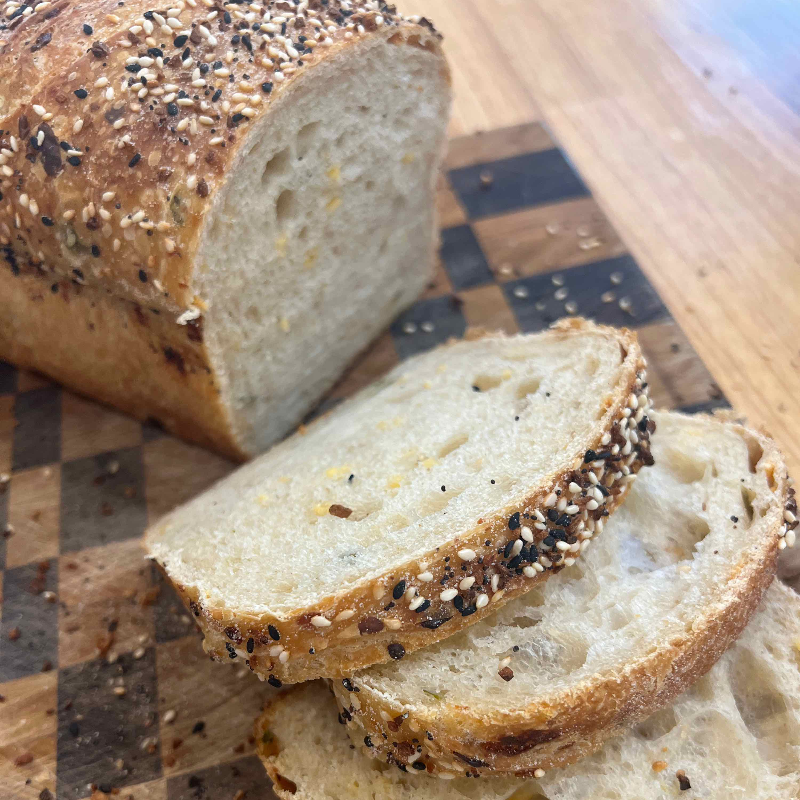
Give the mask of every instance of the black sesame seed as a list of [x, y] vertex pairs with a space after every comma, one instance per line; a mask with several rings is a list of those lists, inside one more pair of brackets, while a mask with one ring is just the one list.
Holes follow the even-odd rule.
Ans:
[[268, 632], [271, 638], [276, 641], [280, 641], [280, 634], [277, 628], [272, 625], [268, 625]]
[[476, 385], [472, 385], [472, 387], [471, 387], [474, 392], [479, 392], [482, 390]]
[[53, 227], [54, 223], [52, 219], [46, 216], [42, 216], [41, 220], [44, 225], [48, 227]]
[[737, 516], [732, 514], [730, 518], [732, 522], [737, 523], [738, 523], [739, 520]]
[[474, 604], [469, 606], [465, 606], [460, 612], [463, 617], [469, 616], [475, 613], [478, 610]]
[[342, 684], [347, 691], [349, 692], [353, 692], [354, 688], [352, 683], [349, 679], [345, 678], [343, 679], [342, 680]]
[[394, 660], [401, 660], [405, 654], [405, 650], [402, 644], [398, 643], [390, 643], [387, 648], [389, 656]]
[[249, 654], [252, 654], [254, 651], [255, 642], [253, 637], [249, 637], [246, 643], [246, 649]]
[[556, 543], [556, 539], [551, 535], [549, 535], [544, 538], [542, 543], [548, 548], [552, 548]]
[[222, 90], [221, 89], [217, 89], [212, 96], [212, 102], [215, 102], [219, 100], [222, 94]]
[[205, 728], [205, 721], [199, 721], [193, 726], [192, 733], [197, 734], [202, 732]]
[[647, 416], [643, 416], [639, 423], [638, 424], [638, 428], [640, 432], [644, 432], [647, 428], [648, 421], [649, 421]]
[[503, 550], [503, 557], [508, 558], [511, 554], [514, 544], [515, 540], [509, 540], [506, 544]]
[[418, 760], [412, 763], [413, 768], [417, 770], [424, 770], [426, 769], [426, 765], [420, 761]]
[[461, 595], [457, 595], [452, 601], [455, 608], [460, 612], [461, 612], [464, 607], [464, 600]]
[[135, 167], [139, 162], [141, 159], [141, 155], [140, 153], [136, 153], [131, 159], [128, 165], [131, 168]]
[[138, 273], [139, 280], [143, 283], [145, 283], [149, 280], [147, 274], [144, 269], [140, 269]]
[[282, 683], [279, 679], [272, 675], [268, 676], [268, 683], [274, 687], [279, 689], [282, 685]]
[[564, 514], [557, 520], [556, 524], [562, 527], [567, 527], [572, 523], [572, 518], [570, 515]]
[[429, 599], [425, 599], [422, 604], [415, 609], [416, 613], [421, 613], [425, 611], [430, 607], [431, 603]]
[[59, 283], [55, 283], [51, 285], [51, 292], [54, 294], [58, 293], [59, 289]]
[[261, 90], [268, 94], [272, 91], [273, 87], [273, 83], [270, 82], [266, 82], [261, 84]]
[[93, 29], [90, 25], [86, 24], [83, 24], [82, 28], [83, 32], [85, 35], [90, 36], [93, 34]]
[[179, 48], [184, 47], [188, 39], [188, 35], [178, 35], [173, 41], [174, 47]]
[[353, 475], [355, 474], [350, 474], [348, 478], [348, 482], [352, 482], [355, 476]]
[[584, 463], [594, 462], [597, 458], [595, 451], [592, 449], [588, 449], [585, 454], [584, 459]]
[[522, 562], [522, 558], [521, 554], [519, 554], [508, 562], [508, 567], [510, 570], [514, 570], [518, 568]]
[[80, 729], [78, 724], [75, 720], [69, 724], [68, 728], [69, 732], [73, 737], [77, 737], [80, 733]]
[[446, 486], [444, 485], [441, 486], [441, 491], [444, 492], [446, 491]]
[[548, 509], [547, 515], [548, 519], [552, 522], [556, 522], [558, 520], [559, 514], [555, 508]]
[[100, 248], [98, 245], [94, 244], [91, 247], [91, 252], [93, 257], [97, 258], [100, 256], [101, 252]]
[[434, 630], [450, 620], [453, 617], [446, 617], [444, 618], [428, 619], [420, 623], [423, 628]]
[[516, 512], [512, 514], [508, 521], [508, 526], [510, 530], [515, 530], [520, 528], [520, 512]]
[[66, 159], [69, 164], [75, 167], [79, 167], [81, 165], [81, 161], [80, 157], [76, 156], [71, 156]]
[[368, 735], [364, 737], [364, 744], [369, 748], [373, 748], [373, 743], [369, 735]]
[[405, 580], [400, 580], [395, 586], [392, 592], [392, 595], [395, 600], [399, 600], [405, 592], [406, 588], [406, 584]]
[[177, 116], [179, 112], [179, 109], [176, 103], [167, 103], [167, 111], [170, 116]]

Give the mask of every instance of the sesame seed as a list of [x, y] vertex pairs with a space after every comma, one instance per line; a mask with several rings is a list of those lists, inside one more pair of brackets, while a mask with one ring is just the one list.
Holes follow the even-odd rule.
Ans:
[[426, 572], [420, 573], [417, 577], [420, 581], [425, 582], [431, 582], [433, 579], [433, 574], [427, 570]]
[[520, 299], [526, 299], [529, 295], [528, 289], [524, 285], [515, 286], [512, 292], [514, 296]]
[[476, 580], [472, 575], [461, 580], [459, 584], [459, 590], [465, 591], [471, 588], [474, 584]]
[[477, 558], [477, 554], [474, 550], [466, 548], [458, 551], [458, 557], [463, 561], [471, 561]]
[[447, 589], [441, 592], [440, 599], [444, 602], [449, 602], [458, 595], [458, 590], [453, 588]]
[[533, 541], [534, 538], [531, 529], [527, 526], [522, 526], [520, 533], [523, 540], [529, 543]]
[[[556, 505], [557, 497], [555, 493], [551, 492], [545, 500], [543, 504], [545, 508], [551, 508]], [[544, 521], [544, 518], [541, 519]]]
[[485, 607], [489, 602], [489, 597], [484, 593], [480, 593], [476, 599], [475, 604], [478, 609]]
[[391, 630], [398, 630], [402, 624], [400, 620], [392, 618], [383, 620], [385, 627]]
[[613, 285], [618, 285], [622, 283], [623, 279], [623, 273], [619, 272], [615, 272], [610, 275], [610, 280]]
[[311, 624], [317, 627], [329, 627], [331, 624], [331, 622], [323, 616], [319, 615], [315, 615], [310, 619]]
[[539, 768], [535, 770], [533, 774], [535, 778], [539, 779], [545, 776], [545, 770]]
[[418, 596], [409, 603], [409, 610], [414, 611], [420, 607], [425, 602], [425, 598], [421, 596]]

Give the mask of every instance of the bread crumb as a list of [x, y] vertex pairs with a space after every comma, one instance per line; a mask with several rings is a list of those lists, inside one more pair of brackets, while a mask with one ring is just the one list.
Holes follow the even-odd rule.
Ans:
[[322, 517], [327, 515], [330, 507], [328, 504], [318, 504], [314, 507], [313, 511], [317, 516]]
[[326, 210], [330, 213], [335, 212], [341, 205], [342, 201], [340, 197], [334, 197], [328, 202], [326, 206]]
[[653, 771], [657, 772], [661, 772], [667, 768], [667, 762], [661, 760], [653, 762], [652, 767]]
[[341, 179], [341, 170], [338, 165], [334, 165], [328, 169], [327, 174], [328, 177], [332, 182], [339, 183]]

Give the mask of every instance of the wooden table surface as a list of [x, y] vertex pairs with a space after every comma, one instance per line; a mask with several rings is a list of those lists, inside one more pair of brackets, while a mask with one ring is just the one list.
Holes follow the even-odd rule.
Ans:
[[455, 103], [452, 134], [467, 134], [539, 119], [546, 123], [573, 160], [583, 178], [735, 408], [766, 427], [783, 446], [795, 475], [800, 465], [800, 117], [800, 4], [773, 0], [401, 0], [403, 12], [429, 15], [444, 34], [454, 73]]

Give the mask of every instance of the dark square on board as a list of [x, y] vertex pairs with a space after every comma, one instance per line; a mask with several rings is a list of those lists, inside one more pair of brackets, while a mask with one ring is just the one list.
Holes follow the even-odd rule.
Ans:
[[141, 448], [137, 447], [100, 454], [64, 463], [61, 472], [61, 553], [70, 552], [111, 542], [118, 542], [142, 535], [147, 522], [146, 505], [144, 494], [144, 475]]

